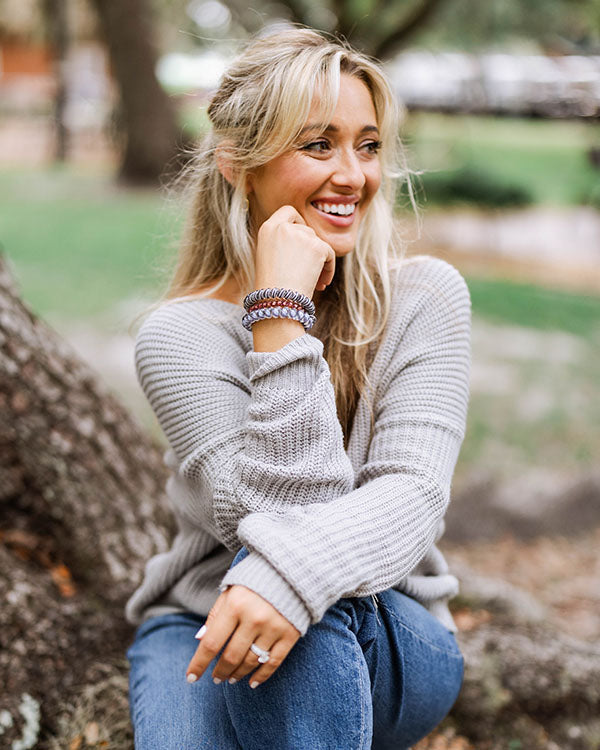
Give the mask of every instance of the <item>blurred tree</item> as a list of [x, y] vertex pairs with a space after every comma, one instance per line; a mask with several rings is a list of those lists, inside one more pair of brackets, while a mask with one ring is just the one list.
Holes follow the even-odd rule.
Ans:
[[492, 0], [482, 3], [477, 0], [462, 0], [462, 3], [446, 3], [437, 16], [437, 23], [421, 29], [417, 41], [427, 46], [446, 49], [451, 48], [463, 51], [481, 51], [497, 49], [504, 52], [527, 49], [554, 54], [598, 54], [600, 50], [600, 0]]
[[120, 124], [125, 140], [119, 177], [129, 182], [148, 183], [156, 182], [177, 154], [178, 133], [175, 110], [172, 102], [157, 80], [155, 73], [157, 54], [154, 42], [151, 8], [147, 0], [90, 0], [96, 10], [107, 45], [112, 67], [121, 95]]
[[[298, 23], [342, 35], [354, 45], [377, 57], [388, 58], [410, 42], [436, 48], [480, 51], [495, 47], [508, 52], [511, 46], [562, 53], [596, 53], [600, 48], [600, 0], [491, 0], [483, 4], [478, 0], [404, 0], [392, 3], [380, 0], [256, 0], [250, 7], [245, 0], [152, 0], [165, 23], [164, 32], [173, 40], [172, 29], [185, 33], [186, 39], [199, 41], [235, 38], [259, 31], [267, 24], [279, 21]], [[228, 9], [229, 13], [219, 12], [219, 7]], [[183, 44], [180, 34], [178, 44]]]
[[[245, 0], [222, 0], [231, 12], [231, 25], [235, 33], [236, 27], [251, 33], [260, 30], [266, 23], [281, 20], [304, 25], [341, 35], [355, 46], [376, 57], [388, 57], [419, 29], [432, 22], [438, 7], [450, 0], [406, 0], [390, 3], [380, 0], [331, 0], [327, 3], [310, 0], [281, 0], [275, 5], [267, 0], [259, 1], [250, 8]], [[193, 17], [197, 25], [213, 33], [220, 31], [213, 26], [204, 26], [202, 21], [203, 13], [209, 14], [219, 4], [217, 0], [193, 0], [186, 3], [186, 12]], [[154, 0], [161, 6], [163, 0]]]
[[57, 161], [63, 161], [67, 158], [68, 144], [68, 130], [65, 120], [65, 112], [67, 100], [66, 60], [68, 51], [69, 37], [66, 0], [44, 0], [42, 4], [46, 31], [53, 56], [54, 66], [54, 75], [56, 82], [54, 98], [55, 150], [55, 157]]

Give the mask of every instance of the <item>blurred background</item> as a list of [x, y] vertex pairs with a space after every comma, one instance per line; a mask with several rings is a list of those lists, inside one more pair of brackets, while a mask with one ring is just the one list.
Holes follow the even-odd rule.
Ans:
[[[205, 106], [239, 40], [278, 24], [298, 22], [345, 35], [353, 44], [384, 61], [405, 113], [401, 131], [412, 168], [423, 173], [415, 180], [422, 223], [420, 235], [405, 193], [397, 206], [410, 253], [431, 253], [452, 262], [467, 279], [473, 302], [472, 394], [467, 434], [456, 472], [444, 549], [457, 569], [463, 564], [521, 586], [542, 601], [560, 628], [587, 641], [600, 637], [600, 467], [600, 0], [329, 0], [256, 0], [249, 6], [241, 0], [0, 0], [0, 240], [28, 304], [69, 340], [158, 439], [160, 434], [134, 377], [130, 323], [162, 291], [173, 260], [182, 215], [175, 195], [167, 200], [165, 187], [180, 163], [179, 148], [193, 143], [206, 125]], [[474, 627], [472, 615], [460, 627]]]

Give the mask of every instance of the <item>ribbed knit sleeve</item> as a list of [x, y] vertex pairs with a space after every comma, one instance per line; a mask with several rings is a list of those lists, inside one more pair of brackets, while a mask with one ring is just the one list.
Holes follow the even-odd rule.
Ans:
[[[343, 596], [362, 596], [387, 589], [405, 579], [434, 544], [437, 529], [448, 505], [452, 475], [465, 431], [470, 361], [470, 300], [465, 282], [455, 269], [441, 261], [431, 261], [426, 275], [417, 263], [405, 267], [399, 292], [407, 297], [398, 316], [386, 339], [384, 349], [377, 356], [390, 363], [377, 386], [375, 428], [365, 461], [353, 490], [308, 506], [289, 507], [286, 513], [251, 512], [239, 523], [238, 536], [251, 552], [225, 575], [222, 585], [241, 584], [254, 589], [263, 569], [274, 569], [293, 589], [308, 609], [312, 623], [321, 619], [327, 608]], [[276, 605], [276, 593], [268, 598]]]
[[[245, 333], [240, 322], [244, 309], [215, 323], [202, 300], [159, 307], [144, 323], [136, 339], [135, 356], [138, 379], [167, 438], [175, 459], [167, 462], [175, 471], [168, 484], [169, 494], [177, 498], [178, 510], [193, 526], [208, 531], [232, 551], [243, 546], [237, 532], [240, 521], [249, 514], [283, 515], [293, 506], [328, 501], [353, 489], [355, 473], [343, 447], [343, 434], [337, 417], [333, 387], [321, 340], [305, 333], [275, 352], [245, 351], [238, 336]], [[273, 569], [253, 580], [254, 588], [265, 592], [277, 578], [277, 609], [292, 620], [308, 625], [308, 612], [296, 593]], [[207, 305], [215, 313], [212, 300]]]

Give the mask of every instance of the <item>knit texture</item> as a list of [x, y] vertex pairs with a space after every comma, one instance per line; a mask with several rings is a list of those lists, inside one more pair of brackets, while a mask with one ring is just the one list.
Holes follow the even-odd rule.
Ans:
[[[172, 471], [166, 487], [180, 529], [170, 550], [149, 560], [143, 581], [126, 605], [126, 617], [134, 625], [153, 615], [186, 609], [206, 615], [222, 589], [241, 583], [264, 597], [303, 634], [341, 597], [372, 595], [393, 586], [418, 600], [451, 630], [456, 629], [446, 603], [459, 589], [435, 543], [442, 534], [454, 468], [465, 431], [470, 365], [470, 301], [467, 286], [457, 270], [442, 260], [421, 256], [407, 260], [392, 271], [393, 302], [388, 324], [369, 373], [374, 395], [375, 425], [372, 433], [368, 404], [360, 398], [346, 451], [322, 341], [306, 332], [275, 352], [253, 352], [252, 334], [241, 326], [242, 307], [216, 299], [180, 300], [163, 305], [145, 320], [136, 338], [135, 357], [138, 379], [169, 442], [164, 461]], [[234, 555], [245, 544], [250, 554], [228, 571]]]

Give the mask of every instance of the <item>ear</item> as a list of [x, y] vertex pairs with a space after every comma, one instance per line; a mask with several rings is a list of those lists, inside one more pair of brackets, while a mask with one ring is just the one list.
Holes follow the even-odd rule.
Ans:
[[[224, 141], [215, 148], [215, 157], [218, 169], [222, 175], [232, 187], [237, 188], [237, 175], [233, 165], [230, 148], [230, 142]], [[247, 174], [245, 182], [245, 191], [247, 195], [252, 192], [251, 179], [251, 174]]]
[[227, 142], [222, 142], [215, 148], [215, 156], [217, 167], [224, 178], [233, 186], [235, 186], [235, 175], [232, 163], [230, 151], [229, 151]]

